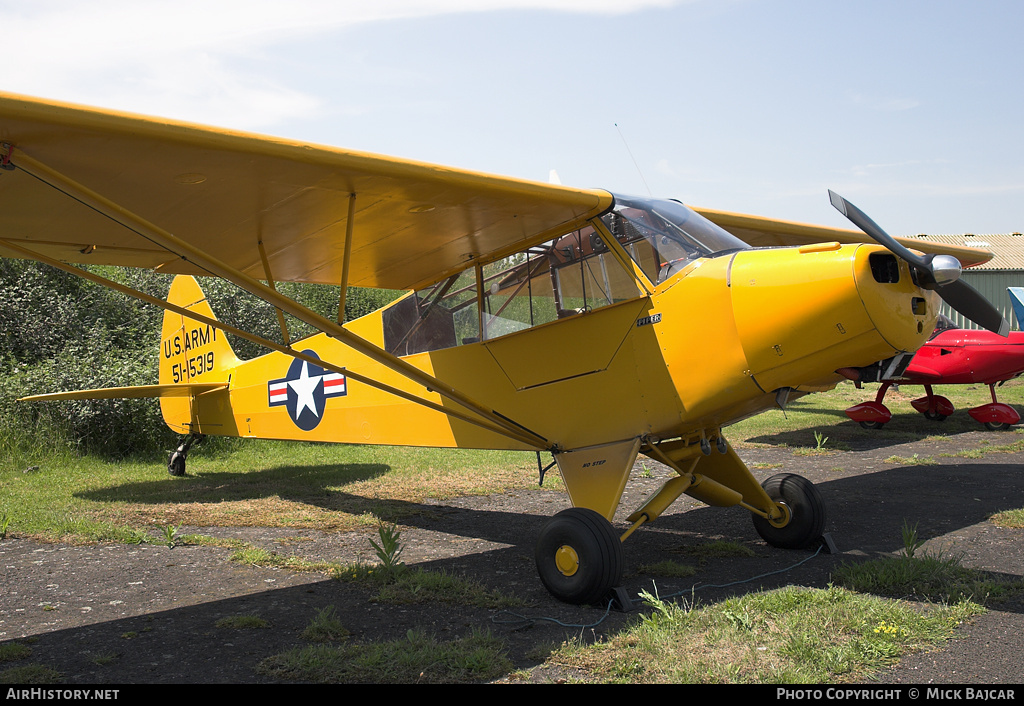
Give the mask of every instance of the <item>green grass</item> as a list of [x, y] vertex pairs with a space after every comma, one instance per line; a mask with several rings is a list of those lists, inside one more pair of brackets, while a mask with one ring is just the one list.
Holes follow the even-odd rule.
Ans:
[[301, 634], [301, 638], [306, 641], [320, 643], [344, 641], [349, 638], [351, 634], [338, 615], [335, 607], [331, 605], [322, 609]]
[[[93, 457], [58, 454], [48, 459], [36, 459], [36, 470], [28, 471], [10, 459], [0, 459], [0, 516], [6, 517], [5, 531], [49, 540], [142, 542], [155, 541], [171, 545], [180, 540], [175, 534], [180, 526], [277, 526], [339, 530], [376, 527], [381, 520], [392, 522], [424, 511], [421, 500], [500, 492], [537, 486], [536, 456], [529, 453], [310, 444], [251, 440], [234, 445], [232, 451], [196, 449], [189, 459], [188, 475], [178, 479], [167, 474], [163, 458], [151, 462], [129, 461], [113, 462]], [[560, 489], [558, 474], [550, 474], [544, 488]]]
[[25, 659], [32, 654], [31, 648], [23, 644], [15, 642], [0, 644], [0, 663]]
[[998, 526], [1009, 528], [1024, 528], [1024, 509], [1015, 509], [997, 513], [991, 517], [992, 522]]
[[[843, 382], [830, 392], [807, 395], [791, 401], [786, 410], [772, 409], [727, 427], [724, 432], [734, 446], [753, 445], [786, 446], [805, 454], [811, 452], [826, 453], [848, 449], [851, 443], [862, 441], [865, 435], [892, 442], [910, 442], [934, 436], [947, 436], [986, 429], [967, 414], [969, 408], [992, 402], [986, 385], [959, 385], [937, 386], [934, 391], [949, 398], [957, 411], [943, 422], [930, 421], [912, 408], [910, 401], [925, 395], [921, 386], [904, 385], [898, 390], [889, 390], [884, 402], [893, 414], [893, 420], [880, 430], [865, 430], [846, 416], [844, 410], [858, 403], [874, 399], [879, 385], [867, 385], [859, 390], [851, 383]], [[1024, 380], [1014, 379], [997, 388], [999, 401], [1019, 408], [1024, 407]], [[1011, 431], [1007, 444], [1013, 438]]]
[[403, 683], [459, 683], [495, 680], [512, 670], [513, 664], [509, 661], [505, 644], [485, 631], [473, 631], [467, 636], [447, 641], [440, 641], [421, 630], [410, 630], [404, 639], [383, 642], [363, 643], [348, 642], [339, 646], [314, 645], [297, 648], [264, 660], [256, 667], [259, 673], [272, 678], [310, 683], [372, 683], [376, 684]]
[[890, 456], [885, 459], [885, 462], [898, 465], [936, 465], [938, 462], [932, 457], [922, 457], [915, 453], [912, 457], [906, 457], [895, 455]]
[[59, 684], [63, 682], [63, 675], [52, 668], [39, 664], [26, 664], [0, 670], [0, 684], [34, 685], [43, 684]]
[[523, 600], [487, 588], [476, 582], [441, 571], [427, 571], [402, 564], [391, 566], [380, 564], [357, 563], [347, 564], [308, 560], [294, 556], [285, 556], [256, 547], [244, 546], [233, 553], [231, 559], [238, 562], [300, 571], [323, 573], [338, 580], [361, 585], [373, 591], [373, 601], [397, 604], [409, 604], [435, 602], [499, 609], [522, 606]]
[[907, 597], [933, 602], [952, 603], [969, 600], [984, 603], [1001, 600], [1024, 593], [1024, 580], [997, 577], [961, 566], [961, 555], [936, 552], [910, 558], [906, 556], [889, 556], [853, 564], [844, 564], [836, 570], [833, 579], [859, 592], [890, 596]]
[[649, 611], [633, 626], [595, 644], [585, 645], [576, 640], [567, 643], [550, 655], [548, 667], [556, 665], [572, 673], [576, 681], [591, 683], [728, 683], [823, 684], [859, 679], [898, 660], [904, 654], [940, 644], [951, 637], [956, 626], [983, 610], [975, 603], [923, 606], [860, 594], [832, 585], [824, 590], [795, 587], [749, 594], [698, 609], [648, 596]]
[[252, 614], [237, 615], [229, 616], [219, 619], [216, 623], [216, 627], [223, 629], [265, 629], [271, 626], [267, 620], [258, 615]]

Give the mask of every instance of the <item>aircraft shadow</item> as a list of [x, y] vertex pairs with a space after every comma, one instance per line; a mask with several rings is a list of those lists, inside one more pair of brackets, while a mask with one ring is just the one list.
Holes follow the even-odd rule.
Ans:
[[[534, 541], [550, 516], [569, 505], [564, 494], [535, 490], [478, 498], [416, 502], [358, 496], [336, 488], [341, 483], [380, 475], [389, 469], [381, 464], [355, 464], [335, 467], [296, 466], [233, 474], [216, 473], [215, 480], [195, 479], [201, 483], [216, 484], [222, 498], [239, 500], [275, 496], [308, 504], [323, 510], [367, 514], [427, 533], [418, 539], [418, 563], [469, 572], [499, 589], [508, 570], [536, 578], [532, 561]], [[968, 462], [895, 467], [829, 480], [827, 471], [816, 471], [823, 476], [813, 478], [828, 508], [827, 532], [840, 553], [821, 557], [799, 574], [781, 574], [774, 584], [803, 580], [809, 585], [827, 585], [830, 571], [841, 562], [901, 551], [904, 525], [916, 526], [919, 539], [946, 551], [964, 552], [969, 559], [975, 538], [968, 530], [977, 526], [992, 527], [987, 518], [1002, 510], [1024, 507], [1024, 486], [1017, 463]], [[666, 582], [666, 586], [682, 589], [697, 583], [727, 583], [802, 561], [808, 554], [770, 548], [756, 534], [748, 511], [738, 508], [711, 508], [683, 499], [655, 522], [640, 529], [624, 544], [628, 581], [650, 584], [651, 577], [638, 568], [672, 557], [686, 564], [686, 552], [693, 545], [723, 539], [737, 541], [755, 550], [754, 560], [733, 559], [703, 564], [704, 578]], [[123, 500], [128, 496], [145, 496], [143, 501], [155, 504], [196, 501], [193, 496], [160, 488], [179, 485], [181, 479], [169, 478], [81, 494], [95, 501]], [[634, 507], [635, 498], [626, 497], [615, 521], [621, 531], [629, 525], [623, 519]], [[433, 542], [462, 542], [462, 550], [431, 552], [427, 547]], [[1016, 548], [1024, 566], [1024, 537]], [[298, 478], [304, 479], [301, 492], [294, 490]], [[651, 492], [661, 481], [649, 481]]]
[[[995, 576], [1019, 581], [1024, 563], [1024, 534], [1018, 531], [1000, 532], [988, 519], [1000, 511], [1024, 507], [1024, 484], [1019, 463], [972, 463], [900, 466], [832, 480], [815, 480], [828, 512], [825, 529], [838, 553], [827, 557], [819, 555], [811, 562], [828, 568], [823, 572], [810, 565], [794, 572], [781, 574], [761, 583], [756, 587], [792, 584], [825, 586], [830, 571], [841, 564], [900, 553], [904, 550], [903, 527], [913, 527], [924, 546], [917, 551], [945, 557], [963, 557], [964, 565], [979, 567]], [[770, 557], [775, 563], [796, 564], [806, 553], [777, 550], [764, 544], [753, 529], [750, 514], [738, 508], [719, 509], [700, 506], [687, 512], [670, 514], [656, 520], [662, 534], [678, 534], [677, 547], [668, 547], [666, 551], [685, 553], [685, 542], [733, 539], [749, 546], [760, 557]], [[730, 561], [732, 578], [717, 568], [713, 577], [692, 582], [736, 581], [738, 566], [756, 567], [756, 562]], [[1006, 610], [1024, 613], [1024, 601], [1017, 599]]]
[[75, 494], [80, 498], [100, 502], [124, 501], [156, 505], [183, 503], [216, 503], [228, 501], [250, 500], [275, 496], [288, 500], [311, 503], [327, 509], [357, 512], [367, 511], [357, 507], [364, 498], [344, 493], [334, 493], [331, 488], [371, 480], [387, 474], [391, 469], [387, 464], [371, 463], [363, 464], [290, 465], [237, 472], [202, 473], [201, 464], [195, 464], [184, 478], [175, 478], [168, 475], [149, 481], [126, 483]]

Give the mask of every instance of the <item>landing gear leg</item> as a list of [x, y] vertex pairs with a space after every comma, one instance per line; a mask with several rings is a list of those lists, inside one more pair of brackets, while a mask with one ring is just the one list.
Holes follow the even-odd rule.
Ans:
[[1011, 406], [997, 401], [995, 390], [996, 383], [989, 383], [992, 402], [969, 410], [969, 414], [977, 421], [984, 424], [987, 429], [994, 431], [1008, 429], [1020, 421], [1020, 414]]
[[846, 414], [853, 420], [859, 423], [864, 429], [881, 429], [891, 418], [891, 413], [882, 403], [886, 393], [893, 383], [884, 381], [877, 392], [875, 400], [858, 404], [846, 410]]
[[184, 476], [186, 468], [186, 459], [191, 446], [204, 438], [202, 434], [191, 434], [179, 444], [176, 450], [171, 453], [169, 457], [167, 466], [169, 474], [173, 476]]
[[931, 385], [924, 385], [926, 396], [915, 400], [911, 403], [914, 408], [921, 413], [928, 419], [934, 421], [942, 421], [952, 414], [954, 410], [953, 404], [946, 398], [940, 395], [935, 395]]

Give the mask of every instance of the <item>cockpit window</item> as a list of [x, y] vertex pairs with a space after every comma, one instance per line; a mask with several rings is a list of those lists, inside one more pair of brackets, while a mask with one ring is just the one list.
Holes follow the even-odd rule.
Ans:
[[[386, 350], [399, 356], [485, 341], [641, 297], [635, 276], [611, 251], [601, 228], [588, 224], [498, 260], [471, 267], [427, 289], [415, 292], [390, 306], [382, 315]], [[663, 281], [692, 261], [750, 247], [679, 202], [616, 196], [616, 206], [601, 218], [605, 225], [653, 283]]]
[[940, 314], [937, 319], [935, 327], [933, 332], [929, 339], [930, 340], [939, 334], [947, 330], [959, 328], [950, 318], [943, 314]]
[[615, 207], [601, 218], [608, 228], [653, 282], [662, 282], [694, 259], [718, 255], [751, 247], [678, 201], [649, 199], [615, 195]]

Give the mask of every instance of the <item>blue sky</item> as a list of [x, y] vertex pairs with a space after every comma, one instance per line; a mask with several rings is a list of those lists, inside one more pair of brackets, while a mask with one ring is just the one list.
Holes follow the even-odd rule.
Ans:
[[655, 0], [364, 0], [128, 1], [0, 0], [6, 63], [0, 90], [204, 123], [542, 181], [555, 169], [563, 184], [676, 198], [693, 205], [843, 227], [850, 226], [828, 203], [827, 188], [845, 195], [892, 234], [1024, 232], [1023, 52], [1024, 2], [1005, 1]]

